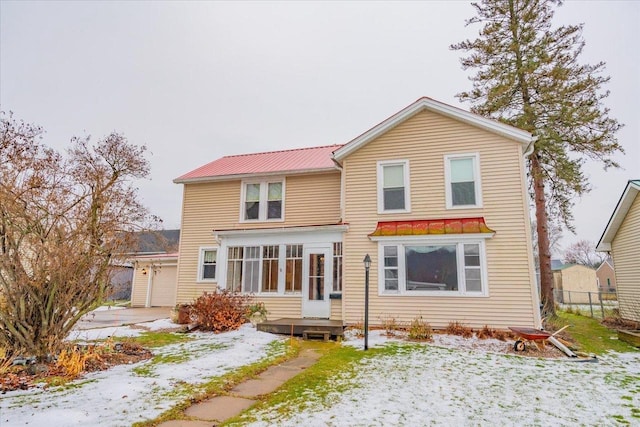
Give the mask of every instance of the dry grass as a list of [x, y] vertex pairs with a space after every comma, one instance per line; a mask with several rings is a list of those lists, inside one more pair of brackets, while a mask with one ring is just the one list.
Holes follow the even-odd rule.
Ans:
[[461, 336], [465, 338], [471, 338], [473, 335], [473, 331], [471, 327], [465, 325], [458, 321], [454, 321], [449, 323], [446, 327], [445, 332], [452, 335], [456, 335]]

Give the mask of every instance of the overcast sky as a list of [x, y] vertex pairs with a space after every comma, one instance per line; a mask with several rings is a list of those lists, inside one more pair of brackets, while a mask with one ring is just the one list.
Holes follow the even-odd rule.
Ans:
[[[449, 45], [477, 35], [480, 27], [463, 25], [475, 13], [469, 2], [205, 2], [101, 1], [40, 2], [0, 0], [0, 108], [46, 129], [45, 144], [61, 149], [68, 147], [71, 136], [89, 134], [97, 139], [115, 130], [124, 133], [132, 143], [148, 146], [151, 152], [152, 180], [139, 182], [140, 195], [151, 211], [164, 219], [166, 228], [179, 228], [182, 188], [171, 180], [223, 155], [345, 143], [423, 95], [469, 110], [470, 104], [460, 104], [454, 95], [472, 87], [459, 63], [461, 52], [451, 51]], [[627, 154], [616, 157], [623, 169], [604, 172], [599, 165], [590, 164], [586, 170], [594, 190], [575, 204], [577, 237], [565, 232], [564, 246], [578, 239], [598, 240], [628, 179], [640, 179], [640, 1], [568, 1], [556, 12], [555, 24], [584, 23], [585, 48], [581, 62], [606, 61], [611, 94], [606, 103], [614, 117], [626, 125], [617, 135]]]

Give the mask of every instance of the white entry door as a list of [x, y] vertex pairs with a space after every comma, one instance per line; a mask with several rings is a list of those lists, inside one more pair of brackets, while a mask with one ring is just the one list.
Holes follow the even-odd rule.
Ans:
[[302, 304], [302, 311], [303, 317], [326, 318], [330, 318], [330, 298], [332, 274], [332, 245], [323, 246], [305, 247], [303, 251], [303, 276], [302, 291], [303, 295]]

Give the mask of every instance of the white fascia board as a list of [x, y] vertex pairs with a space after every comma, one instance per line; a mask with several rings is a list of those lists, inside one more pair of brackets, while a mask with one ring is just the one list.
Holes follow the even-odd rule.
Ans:
[[620, 226], [624, 220], [640, 189], [640, 186], [631, 181], [628, 181], [627, 185], [613, 212], [601, 237], [596, 246], [596, 251], [603, 252], [611, 252], [611, 244]]
[[361, 135], [334, 152], [334, 158], [339, 161], [358, 149], [362, 146], [423, 110], [429, 110], [489, 131], [519, 142], [524, 146], [522, 151], [526, 152], [532, 142], [536, 139], [530, 133], [512, 126], [504, 124], [494, 120], [485, 118], [479, 115], [427, 98], [420, 99]]
[[181, 179], [177, 178], [173, 180], [173, 183], [179, 184], [198, 183], [225, 181], [249, 179], [258, 179], [262, 177], [281, 176], [285, 176], [320, 173], [331, 172], [338, 172], [341, 170], [336, 166], [331, 167], [314, 169], [309, 169], [286, 171], [288, 170], [260, 173], [239, 174], [231, 175], [224, 175], [193, 178]]
[[284, 234], [307, 233], [334, 232], [344, 233], [349, 229], [348, 225], [324, 225], [322, 226], [311, 226], [289, 227], [283, 227], [260, 229], [249, 229], [227, 230], [213, 230], [214, 236], [224, 237], [235, 236], [241, 236], [249, 235], [253, 236], [262, 235]]

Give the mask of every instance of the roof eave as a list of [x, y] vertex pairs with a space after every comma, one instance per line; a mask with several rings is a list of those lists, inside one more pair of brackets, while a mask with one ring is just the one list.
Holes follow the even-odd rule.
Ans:
[[199, 183], [238, 180], [249, 178], [276, 176], [284, 176], [306, 174], [331, 172], [340, 170], [334, 165], [332, 167], [294, 170], [288, 170], [268, 172], [256, 173], [234, 174], [230, 175], [210, 176], [191, 178], [182, 178], [180, 177], [173, 180], [174, 183], [179, 184]]
[[420, 99], [387, 119], [356, 138], [334, 152], [334, 158], [339, 161], [343, 159], [367, 143], [388, 131], [418, 113], [424, 110], [432, 111], [486, 130], [523, 144], [523, 151], [526, 152], [533, 141], [537, 140], [530, 133], [514, 127], [481, 116], [428, 98], [420, 98]]
[[603, 233], [596, 246], [596, 251], [603, 252], [611, 252], [611, 244], [617, 232], [640, 189], [640, 185], [637, 184], [638, 180], [629, 180], [624, 190], [607, 224]]

